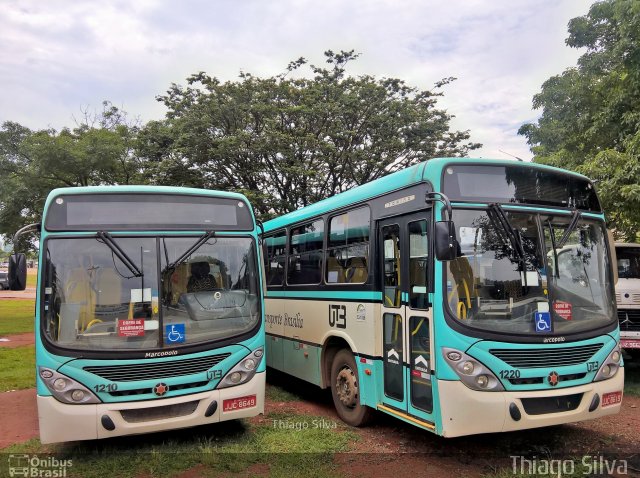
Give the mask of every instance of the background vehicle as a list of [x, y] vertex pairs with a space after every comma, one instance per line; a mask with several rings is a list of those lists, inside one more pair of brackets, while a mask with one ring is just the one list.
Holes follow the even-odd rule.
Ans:
[[619, 278], [615, 288], [620, 332], [621, 346], [631, 355], [636, 358], [640, 357], [640, 244], [624, 243], [615, 243], [618, 272]]
[[8, 289], [9, 287], [8, 274], [8, 270], [6, 269], [0, 269], [0, 290]]
[[433, 159], [265, 223], [267, 365], [325, 388], [330, 386], [338, 415], [350, 425], [363, 425], [375, 409], [447, 437], [539, 427], [606, 416], [620, 411], [624, 378], [613, 290], [615, 278], [603, 213], [591, 182], [583, 176], [548, 167], [520, 162], [460, 159]]
[[[41, 441], [45, 443], [110, 437], [198, 425], [255, 415], [263, 412], [265, 384], [263, 306], [258, 238], [252, 209], [244, 195], [184, 188], [123, 186], [57, 189], [51, 192], [46, 202], [41, 228], [36, 317], [37, 398]], [[13, 289], [24, 289], [26, 263], [24, 255], [11, 255], [10, 280]]]

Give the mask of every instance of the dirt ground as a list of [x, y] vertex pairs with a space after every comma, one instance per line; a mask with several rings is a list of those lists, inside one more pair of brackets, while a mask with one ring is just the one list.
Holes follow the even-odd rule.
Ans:
[[32, 287], [26, 289], [22, 291], [0, 290], [0, 299], [17, 299], [34, 300], [36, 297], [36, 287]]
[[[334, 455], [334, 462], [340, 474], [349, 478], [397, 478], [402, 476], [439, 478], [444, 476], [479, 477], [491, 475], [512, 465], [511, 456], [518, 456], [561, 459], [572, 458], [580, 460], [584, 455], [628, 459], [630, 476], [640, 476], [640, 397], [624, 396], [621, 414], [602, 419], [567, 425], [499, 434], [489, 434], [447, 439], [435, 435], [378, 412], [372, 424], [364, 428], [354, 429], [360, 438], [352, 445], [352, 452]], [[269, 372], [269, 387], [276, 386], [300, 397], [303, 400], [287, 401], [266, 400], [266, 415], [253, 418], [253, 422], [270, 424], [269, 413], [314, 415], [324, 417], [330, 422], [339, 422], [329, 392], [277, 373]], [[38, 436], [38, 426], [35, 389], [0, 393], [0, 449]], [[33, 333], [10, 335], [10, 342], [0, 342], [0, 348], [33, 344]], [[250, 476], [268, 476], [268, 468], [264, 470], [252, 467]], [[198, 468], [187, 471], [184, 478], [200, 476]]]
[[29, 345], [33, 345], [34, 341], [34, 336], [33, 332], [26, 332], [28, 333], [5, 335], [7, 336], [0, 336], [0, 348], [12, 348]]
[[[349, 453], [336, 454], [334, 460], [340, 474], [348, 478], [393, 477], [407, 476], [411, 478], [452, 476], [479, 477], [494, 474], [499, 470], [511, 466], [511, 456], [567, 458], [572, 457], [580, 460], [584, 455], [624, 458], [629, 461], [629, 476], [640, 476], [640, 398], [624, 397], [622, 411], [618, 415], [599, 420], [526, 431], [444, 439], [380, 413], [369, 427], [354, 430], [359, 436]], [[29, 440], [38, 436], [37, 410], [34, 389], [0, 393], [0, 448]], [[268, 400], [266, 404], [267, 415], [253, 418], [254, 422], [270, 424], [269, 413], [288, 414], [305, 414], [325, 417], [328, 422], [338, 422], [329, 393], [302, 384], [302, 400], [281, 402]], [[268, 476], [268, 470], [252, 470], [252, 476]], [[300, 381], [286, 387], [300, 394]], [[191, 469], [185, 476], [201, 476], [197, 469]]]

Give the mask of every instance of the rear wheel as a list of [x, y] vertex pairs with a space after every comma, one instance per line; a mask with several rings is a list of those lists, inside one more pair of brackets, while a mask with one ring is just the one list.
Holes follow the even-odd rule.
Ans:
[[345, 423], [356, 427], [364, 425], [369, 421], [372, 415], [372, 410], [368, 407], [361, 404], [360, 401], [359, 378], [355, 360], [353, 355], [349, 350], [341, 349], [334, 357], [331, 368], [331, 388], [334, 405], [339, 416]]

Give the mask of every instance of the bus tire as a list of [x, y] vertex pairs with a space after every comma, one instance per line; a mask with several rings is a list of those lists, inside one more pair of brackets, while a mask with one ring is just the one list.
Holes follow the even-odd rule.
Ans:
[[360, 403], [359, 382], [358, 371], [354, 357], [350, 350], [342, 349], [336, 353], [333, 359], [331, 367], [331, 390], [335, 408], [340, 418], [349, 425], [356, 427], [365, 425], [370, 419], [372, 415], [372, 410], [368, 407]]

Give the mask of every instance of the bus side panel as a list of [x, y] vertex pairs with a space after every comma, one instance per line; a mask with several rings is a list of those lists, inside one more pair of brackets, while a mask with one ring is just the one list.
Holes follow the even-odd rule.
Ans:
[[285, 298], [265, 298], [265, 325], [266, 335], [265, 339], [266, 357], [267, 366], [284, 372], [283, 356], [284, 316], [284, 310]]
[[318, 346], [306, 344], [293, 340], [286, 339], [282, 341], [283, 343], [283, 361], [285, 372], [291, 375], [309, 382], [317, 386], [321, 386], [321, 356], [322, 348]]
[[358, 368], [359, 386], [360, 404], [376, 409], [378, 404], [381, 403], [379, 392], [378, 384], [381, 380], [382, 361], [378, 360], [373, 360], [363, 357], [356, 357], [357, 366]]

